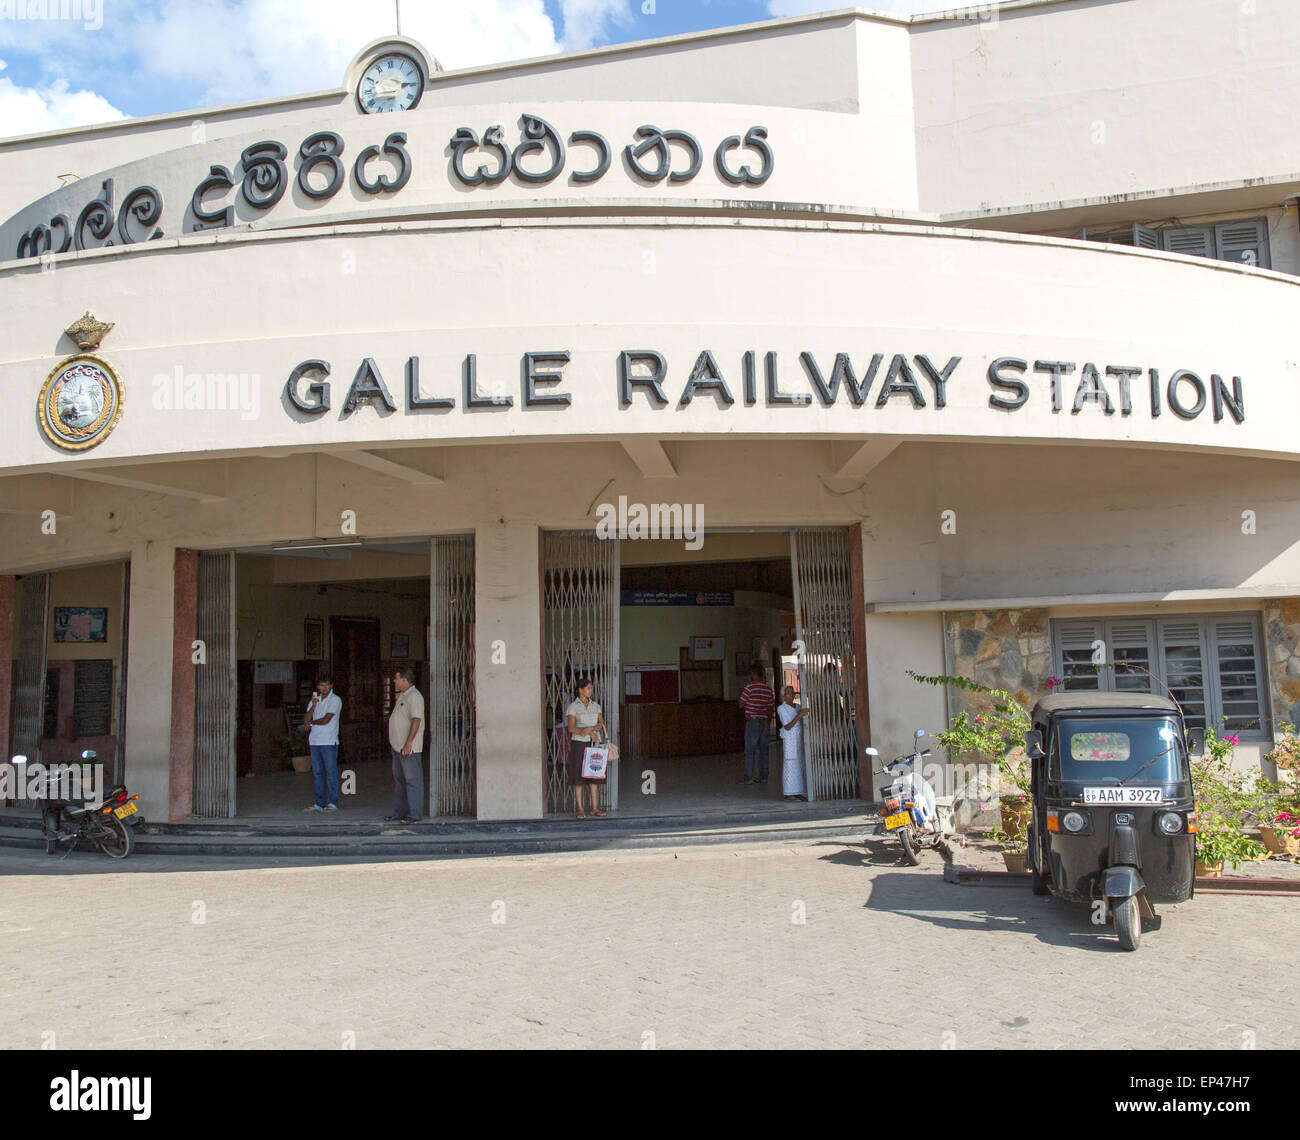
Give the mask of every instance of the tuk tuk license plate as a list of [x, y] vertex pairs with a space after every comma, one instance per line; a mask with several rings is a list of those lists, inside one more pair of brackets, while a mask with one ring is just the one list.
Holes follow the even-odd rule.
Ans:
[[884, 823], [887, 830], [891, 830], [906, 826], [910, 823], [909, 813], [904, 811], [885, 817]]
[[1084, 787], [1084, 803], [1129, 805], [1156, 804], [1162, 802], [1164, 798], [1163, 789], [1158, 787]]
[[114, 809], [115, 816], [119, 819], [125, 818], [132, 814], [136, 813], [138, 809], [134, 802], [130, 802], [122, 806]]

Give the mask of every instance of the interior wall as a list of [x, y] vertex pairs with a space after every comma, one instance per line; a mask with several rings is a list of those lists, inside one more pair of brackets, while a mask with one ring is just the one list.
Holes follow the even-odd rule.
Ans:
[[[390, 660], [427, 662], [425, 626], [429, 616], [429, 579], [320, 582], [323, 577], [337, 578], [345, 567], [334, 560], [239, 556], [236, 568], [238, 599], [238, 655], [241, 660], [296, 661], [305, 659], [304, 619], [321, 618], [324, 655], [319, 667], [328, 666], [330, 617], [378, 618], [380, 625], [380, 661], [385, 671]], [[282, 707], [267, 707], [268, 691], [279, 689], [279, 702], [296, 700], [292, 684], [272, 685], [253, 683], [252, 720], [249, 726], [253, 772], [278, 772], [284, 765], [276, 753], [278, 739], [287, 731]], [[393, 659], [391, 639], [395, 633], [407, 637], [407, 654]], [[389, 588], [411, 597], [396, 597], [379, 592]], [[303, 580], [286, 584], [278, 580], [286, 576]], [[350, 696], [339, 692], [345, 702]]]
[[724, 678], [724, 698], [736, 700], [748, 678], [736, 675], [735, 658], [737, 652], [751, 653], [753, 638], [764, 637], [774, 649], [781, 644], [780, 614], [794, 610], [792, 601], [778, 596], [737, 590], [734, 606], [622, 606], [620, 614], [620, 656], [622, 665], [678, 663], [680, 649], [689, 645], [691, 636], [722, 636], [725, 641]]

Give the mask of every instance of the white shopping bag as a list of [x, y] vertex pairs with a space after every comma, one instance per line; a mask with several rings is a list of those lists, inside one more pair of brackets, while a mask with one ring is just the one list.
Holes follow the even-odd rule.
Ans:
[[583, 778], [602, 781], [606, 779], [609, 759], [609, 748], [604, 746], [588, 746], [584, 750], [581, 774]]

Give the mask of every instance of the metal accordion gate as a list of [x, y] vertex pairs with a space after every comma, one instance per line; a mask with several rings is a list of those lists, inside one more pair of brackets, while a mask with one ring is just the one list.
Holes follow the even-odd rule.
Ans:
[[797, 528], [791, 531], [791, 555], [800, 693], [809, 715], [805, 722], [805, 759], [809, 800], [854, 798], [859, 795], [859, 770], [855, 724], [856, 663], [854, 649], [853, 600], [848, 529]]
[[[546, 714], [546, 811], [557, 812], [573, 810], [573, 797], [568, 775], [568, 737], [565, 711], [576, 696], [574, 681], [581, 674], [589, 675], [594, 683], [593, 699], [600, 704], [611, 740], [618, 741], [620, 682], [619, 669], [620, 557], [618, 541], [599, 539], [593, 531], [545, 532], [542, 538], [542, 594], [544, 653], [543, 707]], [[612, 811], [618, 807], [618, 764], [614, 764], [600, 792], [601, 807]]]
[[475, 689], [475, 539], [470, 535], [437, 536], [431, 540], [429, 681], [430, 813], [439, 816], [476, 816]]
[[232, 551], [199, 552], [197, 558], [196, 638], [202, 643], [203, 658], [196, 664], [194, 738], [193, 814], [198, 817], [233, 818], [235, 814], [236, 758], [236, 606], [235, 555]]

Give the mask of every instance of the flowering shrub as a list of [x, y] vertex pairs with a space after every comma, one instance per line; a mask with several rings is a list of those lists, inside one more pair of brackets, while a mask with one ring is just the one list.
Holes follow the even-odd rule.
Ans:
[[1198, 815], [1196, 842], [1196, 858], [1207, 864], [1224, 862], [1233, 867], [1264, 854], [1262, 845], [1246, 836], [1246, 828], [1268, 820], [1270, 813], [1266, 784], [1256, 775], [1233, 771], [1230, 760], [1239, 739], [1230, 733], [1220, 737], [1213, 726], [1206, 727], [1204, 756], [1192, 761], [1191, 770]]
[[1007, 689], [994, 689], [964, 678], [943, 675], [927, 676], [908, 670], [908, 675], [920, 683], [952, 686], [984, 695], [988, 707], [981, 713], [959, 712], [949, 727], [935, 737], [941, 745], [956, 756], [973, 755], [997, 768], [1004, 786], [1011, 794], [1005, 798], [1023, 797], [1029, 786], [1028, 762], [1023, 748], [1026, 734], [1031, 726], [1029, 713]]

